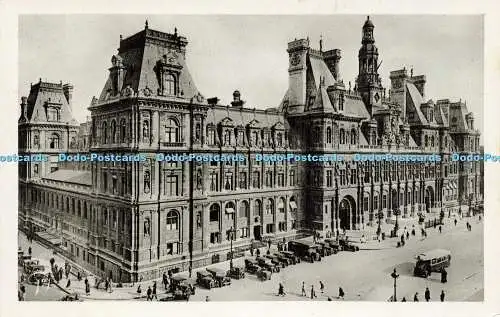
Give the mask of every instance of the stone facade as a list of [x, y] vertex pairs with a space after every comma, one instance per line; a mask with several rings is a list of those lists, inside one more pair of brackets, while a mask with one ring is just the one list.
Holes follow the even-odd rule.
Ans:
[[[479, 163], [451, 162], [450, 153], [479, 153], [479, 131], [474, 129], [474, 119], [463, 102], [424, 100], [425, 76], [414, 76], [404, 69], [391, 72], [389, 93], [381, 84], [373, 23], [368, 18], [363, 27], [362, 47], [359, 52], [359, 74], [354, 87], [345, 85], [340, 74], [341, 51], [337, 49], [326, 51], [311, 49], [308, 38], [289, 42], [289, 88], [278, 107], [262, 110], [246, 107], [239, 91], [234, 91], [232, 105], [220, 105], [218, 98], [206, 98], [197, 90], [186, 63], [186, 38], [149, 29], [147, 25], [141, 32], [121, 40], [118, 54], [112, 56], [108, 79], [99, 97], [93, 97], [90, 107], [91, 118], [80, 126], [71, 116], [71, 86], [41, 82], [31, 87], [30, 96], [22, 99], [19, 126], [19, 154], [46, 154], [49, 162], [19, 164], [19, 228], [28, 232], [49, 231], [60, 238], [73, 260], [97, 274], [124, 281], [157, 278], [165, 271], [182, 271], [228, 259], [231, 241], [236, 249], [248, 247], [254, 241], [271, 239], [280, 241], [316, 230], [328, 235], [343, 230], [368, 230], [376, 227], [378, 216], [391, 221], [397, 209], [403, 217], [453, 210], [464, 204], [481, 201], [482, 178]], [[354, 154], [387, 154], [439, 154], [444, 160], [433, 163], [355, 162]], [[193, 153], [210, 154], [244, 154], [244, 162], [159, 162], [155, 155]], [[290, 154], [342, 154], [344, 162], [258, 162], [255, 154]], [[143, 155], [147, 161], [117, 162], [57, 162], [57, 153]]]

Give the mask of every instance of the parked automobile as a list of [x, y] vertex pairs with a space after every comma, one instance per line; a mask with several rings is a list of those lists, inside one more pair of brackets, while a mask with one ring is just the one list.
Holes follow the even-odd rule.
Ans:
[[257, 277], [262, 281], [271, 280], [272, 274], [272, 273], [273, 272], [262, 269], [257, 272]]
[[260, 269], [260, 268], [257, 261], [254, 259], [248, 258], [246, 259], [245, 260], [245, 268], [246, 272], [248, 272], [252, 274], [256, 274]]
[[227, 272], [227, 276], [228, 276], [231, 278], [237, 279], [241, 279], [245, 277], [244, 268], [239, 266], [234, 266]]
[[213, 278], [211, 273], [205, 270], [203, 270], [197, 272], [197, 284], [205, 288], [210, 289], [216, 287], [216, 284]]
[[430, 276], [432, 272], [441, 272], [445, 268], [450, 266], [451, 260], [451, 252], [447, 250], [440, 249], [436, 249], [418, 255], [416, 258], [416, 264], [414, 270], [414, 276], [426, 277]]
[[293, 252], [289, 251], [282, 251], [279, 253], [286, 257], [290, 259], [294, 265], [301, 262], [300, 257], [296, 256]]
[[280, 252], [272, 254], [277, 257], [279, 261], [280, 261], [286, 264], [286, 266], [294, 264], [292, 260], [284, 255]]
[[284, 268], [288, 265], [287, 262], [284, 262], [280, 260], [277, 256], [273, 254], [268, 254], [270, 255], [265, 255], [264, 257], [271, 260], [272, 263], [276, 265], [282, 267], [280, 268]]
[[257, 258], [258, 265], [263, 269], [275, 273], [280, 272], [280, 266], [275, 264], [269, 259], [261, 257]]
[[175, 291], [181, 289], [179, 290], [184, 291], [188, 288], [193, 296], [195, 293], [195, 287], [196, 281], [193, 279], [188, 277], [188, 276], [182, 274], [178, 274], [171, 277], [171, 284], [170, 288], [171, 292], [175, 293]]
[[231, 285], [231, 278], [227, 276], [227, 274], [225, 270], [218, 268], [213, 267], [211, 268], [206, 268], [207, 272], [211, 273], [217, 287], [221, 287], [229, 285]]
[[332, 249], [333, 250], [333, 254], [335, 254], [340, 250], [340, 246], [337, 240], [329, 238], [325, 239], [324, 238], [324, 242], [328, 244]]
[[81, 301], [83, 300], [79, 297], [78, 293], [72, 293], [64, 296], [59, 300], [62, 301]]
[[318, 242], [317, 244], [319, 248], [318, 249], [321, 255], [321, 256], [326, 257], [324, 256], [329, 256], [333, 254], [333, 250], [329, 245], [328, 243], [324, 242]]
[[321, 261], [321, 256], [318, 251], [317, 245], [309, 241], [305, 240], [296, 240], [292, 241], [289, 241], [288, 246], [288, 250], [292, 251], [298, 256], [311, 262], [317, 261]]
[[351, 243], [350, 243], [348, 239], [341, 239], [340, 238], [339, 243], [341, 250], [345, 251], [349, 251], [354, 252], [359, 251], [359, 247], [354, 245]]
[[29, 275], [27, 280], [29, 284], [35, 285], [39, 285], [40, 281], [42, 286], [49, 283], [48, 273], [38, 271]]

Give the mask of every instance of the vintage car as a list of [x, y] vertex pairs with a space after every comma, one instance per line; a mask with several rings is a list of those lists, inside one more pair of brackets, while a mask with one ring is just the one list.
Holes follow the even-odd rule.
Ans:
[[197, 281], [196, 279], [197, 284], [205, 288], [210, 289], [216, 287], [216, 284], [214, 279], [213, 278], [211, 273], [205, 270], [203, 270], [197, 272]]
[[78, 293], [72, 293], [64, 296], [59, 300], [62, 301], [81, 301], [83, 300], [79, 297]]
[[47, 273], [42, 271], [43, 272], [38, 271], [29, 275], [27, 281], [29, 284], [36, 285], [44, 285], [49, 283], [49, 278]]
[[345, 251], [349, 251], [354, 252], [359, 251], [359, 247], [352, 244], [353, 243], [348, 242], [350, 241], [346, 238], [342, 239], [339, 239], [339, 245], [341, 250]]
[[257, 261], [251, 258], [247, 258], [246, 260], [245, 258], [245, 271], [252, 274], [256, 274], [260, 269], [260, 268]]
[[318, 251], [318, 246], [311, 242], [303, 239], [299, 240], [289, 241], [288, 246], [288, 250], [292, 251], [298, 256], [302, 258], [310, 261], [311, 263], [315, 261], [321, 261], [321, 256]]
[[324, 242], [317, 242], [317, 244], [319, 247], [318, 249], [320, 253], [323, 257], [332, 255], [333, 254], [333, 250], [329, 245], [328, 243]]
[[279, 253], [291, 260], [292, 264], [296, 265], [294, 264], [300, 263], [300, 257], [296, 256], [293, 252], [289, 251], [282, 251]]
[[416, 263], [413, 271], [414, 276], [418, 276], [427, 278], [433, 272], [442, 272], [445, 268], [450, 266], [451, 260], [451, 253], [449, 250], [439, 249], [434, 249], [420, 254], [416, 256]]
[[218, 287], [222, 287], [224, 286], [231, 285], [231, 278], [227, 276], [226, 271], [222, 269], [213, 267], [211, 268], [206, 268], [207, 272], [211, 273]]
[[272, 272], [270, 271], [264, 270], [262, 269], [257, 272], [257, 277], [262, 281], [271, 280]]
[[191, 294], [195, 294], [195, 287], [196, 281], [193, 279], [188, 277], [188, 276], [182, 274], [178, 274], [171, 277], [170, 291], [175, 293], [176, 290], [181, 289], [181, 290], [190, 289], [191, 293]]
[[283, 268], [286, 268], [284, 267], [288, 266], [288, 261], [283, 262], [283, 261], [279, 259], [276, 255], [272, 254], [268, 254], [270, 255], [265, 255], [264, 257], [271, 260], [272, 263]]
[[273, 263], [270, 259], [260, 257], [258, 258], [257, 259], [258, 265], [263, 269], [275, 273], [280, 272], [280, 267], [278, 263], [278, 265]]
[[324, 242], [328, 244], [333, 251], [333, 254], [336, 254], [340, 249], [339, 243], [335, 239], [327, 238], [328, 239], [324, 239]]
[[24, 268], [28, 265], [32, 264], [36, 264], [35, 265], [39, 263], [39, 261], [35, 259], [32, 259], [31, 256], [27, 255], [29, 256], [24, 255], [24, 256], [18, 258], [18, 265]]
[[280, 252], [272, 254], [277, 257], [279, 261], [280, 261], [286, 264], [286, 266], [295, 264], [291, 258], [289, 258]]
[[245, 277], [244, 268], [242, 267], [237, 266], [233, 266], [227, 273], [227, 277], [228, 276], [231, 278], [237, 279], [241, 279]]

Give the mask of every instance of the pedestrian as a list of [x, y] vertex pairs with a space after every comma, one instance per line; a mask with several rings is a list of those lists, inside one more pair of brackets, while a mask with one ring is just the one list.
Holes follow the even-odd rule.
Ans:
[[81, 281], [81, 275], [80, 271], [78, 271], [77, 276], [78, 281]]
[[404, 296], [402, 299], [402, 302], [406, 302], [406, 298]]
[[31, 257], [32, 253], [32, 249], [30, 245], [28, 249], [28, 253]]
[[108, 291], [109, 287], [109, 281], [107, 278], [105, 281], [105, 287], [106, 293]]
[[305, 283], [303, 280], [302, 287], [302, 296], [307, 296], [305, 288]]
[[442, 233], [442, 227], [443, 226], [439, 225], [439, 232]]
[[344, 299], [344, 296], [345, 294], [342, 288], [343, 287], [339, 287], [339, 296], [337, 296], [341, 299]]
[[331, 297], [327, 297], [327, 301], [332, 301], [332, 298]]
[[69, 288], [71, 284], [71, 280], [69, 278], [67, 281], [66, 288]]
[[252, 257], [254, 253], [254, 249], [252, 244], [250, 247], [250, 253]]
[[411, 236], [415, 236], [416, 235], [415, 230], [413, 227], [411, 234], [413, 235]]
[[407, 232], [406, 233], [406, 240], [409, 240], [409, 235], [410, 235], [409, 231]]
[[268, 238], [268, 249], [272, 248], [271, 247], [271, 243], [272, 243], [270, 238], [269, 240]]
[[317, 297], [314, 290], [314, 286], [312, 284], [311, 287], [311, 296], [310, 294], [312, 300], [314, 298]]
[[152, 290], [150, 286], [148, 286], [147, 295], [147, 301], [151, 300], [152, 302], [152, 296], [151, 298]]
[[90, 283], [89, 285], [88, 280], [86, 280], [85, 287], [85, 291], [87, 296], [90, 295]]
[[457, 224], [457, 219], [455, 217], [454, 221], [455, 227]]
[[35, 292], [35, 295], [37, 295], [39, 291], [40, 286], [42, 285], [42, 281], [41, 278], [38, 278], [37, 284]]
[[319, 281], [320, 286], [320, 290], [323, 295], [324, 292], [324, 285], [322, 281]]
[[401, 242], [401, 246], [404, 246], [405, 244], [405, 239], [404, 235], [405, 234], [401, 235], [401, 240], [400, 238]]
[[415, 302], [419, 302], [418, 296], [418, 292], [416, 292], [414, 296], [413, 302], [414, 301]]
[[21, 290], [20, 288], [18, 291], [18, 300], [20, 301], [24, 301], [24, 294]]
[[157, 284], [155, 280], [153, 284], [152, 294], [151, 301], [153, 298], [157, 298], [155, 299], [158, 300], [157, 295]]
[[441, 282], [443, 283], [447, 283], [447, 274], [448, 274], [446, 270], [445, 269], [444, 267], [441, 272]]
[[260, 249], [257, 249], [256, 252], [256, 257], [259, 257], [260, 255]]
[[425, 299], [428, 303], [431, 298], [430, 295], [430, 291], [428, 287], [426, 287], [425, 294]]
[[440, 298], [441, 302], [444, 302], [445, 296], [444, 290], [443, 289], [440, 295]]
[[141, 285], [139, 284], [137, 289], [137, 293], [140, 295], [142, 292]]
[[209, 296], [206, 296], [205, 301], [207, 302], [211, 301], [210, 300]]
[[279, 283], [279, 288], [278, 295], [281, 296], [285, 296], [284, 287], [282, 283]]

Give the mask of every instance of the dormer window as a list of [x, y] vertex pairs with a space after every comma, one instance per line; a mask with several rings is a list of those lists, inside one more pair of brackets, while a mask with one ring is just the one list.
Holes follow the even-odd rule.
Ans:
[[59, 149], [59, 136], [55, 133], [51, 135], [49, 139], [49, 148], [52, 149]]
[[432, 122], [433, 120], [434, 115], [432, 110], [430, 110], [429, 113], [429, 121]]
[[60, 113], [59, 109], [53, 108], [48, 108], [47, 111], [47, 120], [50, 121], [54, 121], [56, 122], [60, 120]]
[[340, 94], [339, 97], [339, 110], [342, 111], [344, 110], [344, 106], [345, 98], [343, 94]]
[[172, 74], [168, 74], [165, 76], [164, 87], [164, 94], [167, 95], [175, 95], [176, 93], [176, 82], [175, 78]]
[[228, 129], [227, 128], [224, 132], [224, 145], [227, 146], [231, 145], [231, 131]]

